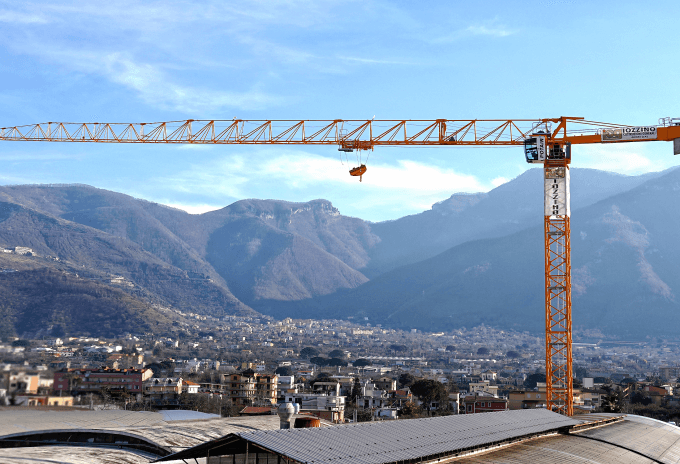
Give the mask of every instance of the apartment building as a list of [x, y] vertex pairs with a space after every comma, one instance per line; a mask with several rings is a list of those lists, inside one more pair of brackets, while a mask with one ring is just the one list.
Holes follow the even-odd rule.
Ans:
[[255, 372], [250, 368], [240, 373], [224, 375], [222, 384], [220, 389], [234, 405], [246, 407], [247, 406], [267, 406], [276, 404], [278, 387], [278, 375], [262, 375]]
[[142, 394], [143, 390], [143, 382], [149, 379], [154, 375], [152, 369], [114, 369], [104, 368], [102, 369], [62, 369], [54, 374], [54, 382], [53, 387], [56, 392], [66, 391], [67, 392], [74, 391], [76, 394], [101, 392], [103, 390], [107, 390], [113, 394], [119, 394], [124, 392], [132, 394]]

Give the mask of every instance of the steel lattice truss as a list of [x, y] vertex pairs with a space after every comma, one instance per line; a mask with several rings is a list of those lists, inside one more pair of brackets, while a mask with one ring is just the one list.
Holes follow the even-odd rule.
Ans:
[[[604, 127], [623, 127], [618, 125], [585, 121], [581, 118], [563, 118], [552, 119], [530, 119], [458, 120], [446, 119], [424, 120], [257, 120], [189, 120], [147, 123], [84, 123], [52, 122], [0, 128], [0, 140], [9, 141], [88, 142], [123, 143], [214, 144], [285, 144], [336, 145], [347, 148], [368, 149], [378, 146], [415, 146], [470, 145], [515, 146], [522, 145], [525, 138], [535, 131], [551, 132], [555, 123], [554, 135], [563, 138], [596, 137], [596, 132]], [[566, 121], [582, 126], [579, 130], [567, 132]]]
[[546, 359], [547, 409], [571, 416], [573, 412], [572, 353], [571, 306], [571, 274], [570, 251], [570, 217], [566, 216], [545, 216], [545, 239], [546, 319]]

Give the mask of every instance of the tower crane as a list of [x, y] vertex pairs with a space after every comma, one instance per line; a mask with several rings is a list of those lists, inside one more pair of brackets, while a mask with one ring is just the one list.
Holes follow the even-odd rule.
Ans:
[[[0, 128], [0, 141], [96, 142], [113, 143], [218, 144], [336, 145], [341, 152], [369, 150], [384, 146], [523, 146], [527, 163], [543, 164], [544, 190], [545, 301], [547, 409], [571, 416], [573, 412], [570, 229], [570, 183], [569, 169], [572, 145], [665, 141], [673, 141], [674, 154], [680, 154], [680, 118], [661, 118], [657, 125], [635, 126], [589, 121], [577, 116], [542, 119], [466, 120], [341, 120], [189, 120], [149, 123], [73, 123], [55, 122]], [[360, 177], [366, 173], [367, 167], [363, 164], [349, 172]]]

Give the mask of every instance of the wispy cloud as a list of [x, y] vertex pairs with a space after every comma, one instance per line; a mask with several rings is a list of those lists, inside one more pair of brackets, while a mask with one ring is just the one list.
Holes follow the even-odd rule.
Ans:
[[[41, 152], [28, 150], [26, 151], [4, 151], [0, 152], [0, 160], [5, 161], [25, 162], [36, 161], [67, 160], [78, 160], [83, 159], [86, 155], [72, 153], [56, 152]], [[13, 142], [16, 143], [30, 143], [28, 142]], [[13, 143], [11, 142], [1, 142], [4, 143]]]
[[510, 179], [503, 177], [497, 177], [491, 180], [491, 184], [495, 187], [497, 187], [508, 182]]
[[346, 56], [338, 56], [337, 58], [344, 61], [359, 63], [368, 64], [375, 64], [398, 65], [411, 65], [416, 64], [405, 61], [384, 60], [378, 59], [363, 58]]
[[[269, 90], [265, 82], [271, 81], [269, 70], [283, 63], [290, 72], [299, 72], [302, 68], [321, 73], [346, 74], [365, 65], [408, 65], [408, 61], [383, 57], [357, 56], [341, 52], [342, 48], [326, 53], [328, 44], [321, 47], [301, 40], [279, 40], [276, 28], [294, 26], [312, 34], [307, 39], [313, 41], [313, 31], [319, 32], [319, 18], [326, 18], [327, 28], [338, 27], [333, 20], [335, 11], [342, 7], [342, 2], [332, 1], [319, 3], [306, 0], [266, 2], [246, 1], [235, 5], [208, 1], [199, 8], [180, 2], [171, 3], [151, 1], [142, 5], [131, 2], [117, 2], [99, 5], [65, 2], [43, 6], [31, 2], [0, 10], [0, 22], [33, 25], [30, 29], [12, 28], [2, 31], [14, 52], [39, 58], [44, 64], [55, 65], [68, 72], [77, 72], [93, 77], [103, 77], [115, 84], [133, 91], [140, 100], [153, 108], [178, 111], [188, 114], [203, 114], [230, 109], [249, 111], [267, 109], [294, 101], [296, 97]], [[255, 79], [247, 78], [235, 82], [231, 74], [243, 77], [243, 73], [228, 70], [240, 68], [262, 70]], [[197, 48], [186, 45], [193, 40], [188, 34], [197, 27], [205, 45]], [[211, 54], [217, 44], [222, 48], [232, 48], [236, 53], [225, 53]], [[199, 67], [204, 73], [191, 82], [185, 78]], [[227, 83], [228, 89], [216, 88], [217, 82]], [[74, 37], [88, 37], [93, 40], [70, 40]], [[50, 28], [44, 27], [49, 18]], [[220, 70], [205, 73], [206, 69]]]
[[0, 10], [0, 23], [21, 24], [45, 24], [49, 22], [47, 18], [43, 15], [30, 12], [6, 10]]
[[450, 43], [474, 36], [484, 36], [500, 38], [507, 37], [516, 33], [518, 31], [500, 22], [499, 18], [494, 19], [482, 22], [471, 24], [469, 26], [457, 29], [450, 33], [429, 39], [430, 42], [439, 44]]
[[578, 146], [578, 152], [573, 153], [573, 158], [577, 158], [579, 167], [583, 167], [615, 172], [628, 175], [634, 175], [652, 171], [659, 171], [669, 167], [667, 162], [664, 162], [661, 158], [652, 160], [649, 155], [645, 153], [645, 149], [639, 146], [622, 146], [622, 144], [616, 144], [616, 146], [593, 145], [587, 146]]
[[128, 53], [112, 53], [104, 54], [93, 51], [56, 48], [48, 46], [26, 47], [25, 52], [39, 55], [44, 60], [59, 64], [77, 72], [104, 77], [135, 92], [141, 100], [151, 106], [163, 109], [180, 111], [187, 114], [208, 114], [227, 109], [256, 110], [279, 105], [286, 101], [286, 97], [278, 96], [253, 88], [243, 91], [227, 91], [195, 86], [187, 86], [174, 82], [172, 77], [160, 65], [136, 60]]
[[278, 105], [285, 101], [285, 98], [253, 89], [243, 92], [229, 91], [222, 91], [197, 87], [185, 86], [175, 83], [158, 67], [148, 63], [138, 63], [129, 58], [113, 53], [105, 58], [105, 65], [97, 70], [115, 82], [135, 90], [142, 99], [149, 105], [167, 109], [176, 110], [191, 114], [203, 114], [229, 108], [245, 110], [256, 110]]
[[327, 197], [346, 214], [360, 215], [384, 219], [426, 210], [434, 203], [448, 197], [455, 192], [470, 192], [487, 191], [494, 187], [493, 183], [483, 181], [474, 176], [410, 160], [401, 160], [395, 164], [371, 163], [361, 183], [347, 173], [352, 166], [338, 160], [295, 150], [275, 150], [263, 149], [247, 156], [236, 155], [199, 165], [195, 165], [175, 175], [152, 180], [153, 185], [161, 185], [183, 194], [191, 193], [205, 199], [204, 204], [226, 204], [244, 198], [261, 198], [276, 184], [277, 198], [299, 201], [318, 197], [319, 190], [327, 192]]
[[219, 206], [215, 205], [203, 204], [190, 204], [174, 203], [170, 201], [166, 200], [167, 201], [161, 201], [158, 203], [174, 208], [178, 209], [183, 210], [191, 214], [202, 214], [208, 212], [217, 210], [222, 208], [226, 205]]
[[516, 31], [503, 26], [472, 25], [465, 30], [473, 35], [484, 35], [498, 37], [506, 37], [515, 33]]

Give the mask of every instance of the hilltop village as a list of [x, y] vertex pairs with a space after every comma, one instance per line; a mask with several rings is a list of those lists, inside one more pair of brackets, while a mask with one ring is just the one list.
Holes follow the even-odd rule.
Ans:
[[[272, 414], [277, 404], [286, 402], [297, 403], [302, 410], [333, 422], [380, 420], [446, 414], [460, 414], [545, 407], [544, 340], [527, 332], [503, 331], [483, 326], [451, 332], [427, 333], [386, 329], [363, 321], [274, 319], [230, 316], [219, 319], [163, 308], [174, 315], [173, 329], [166, 333], [122, 334], [115, 338], [66, 337], [35, 340], [8, 338], [0, 345], [2, 373], [0, 399], [5, 405], [60, 406], [145, 410], [190, 409], [227, 416]], [[644, 343], [609, 340], [597, 331], [578, 332], [574, 350], [574, 402], [577, 413], [608, 411], [643, 412], [669, 421], [680, 415], [680, 394], [677, 390], [679, 345], [665, 340], [650, 340]]]

